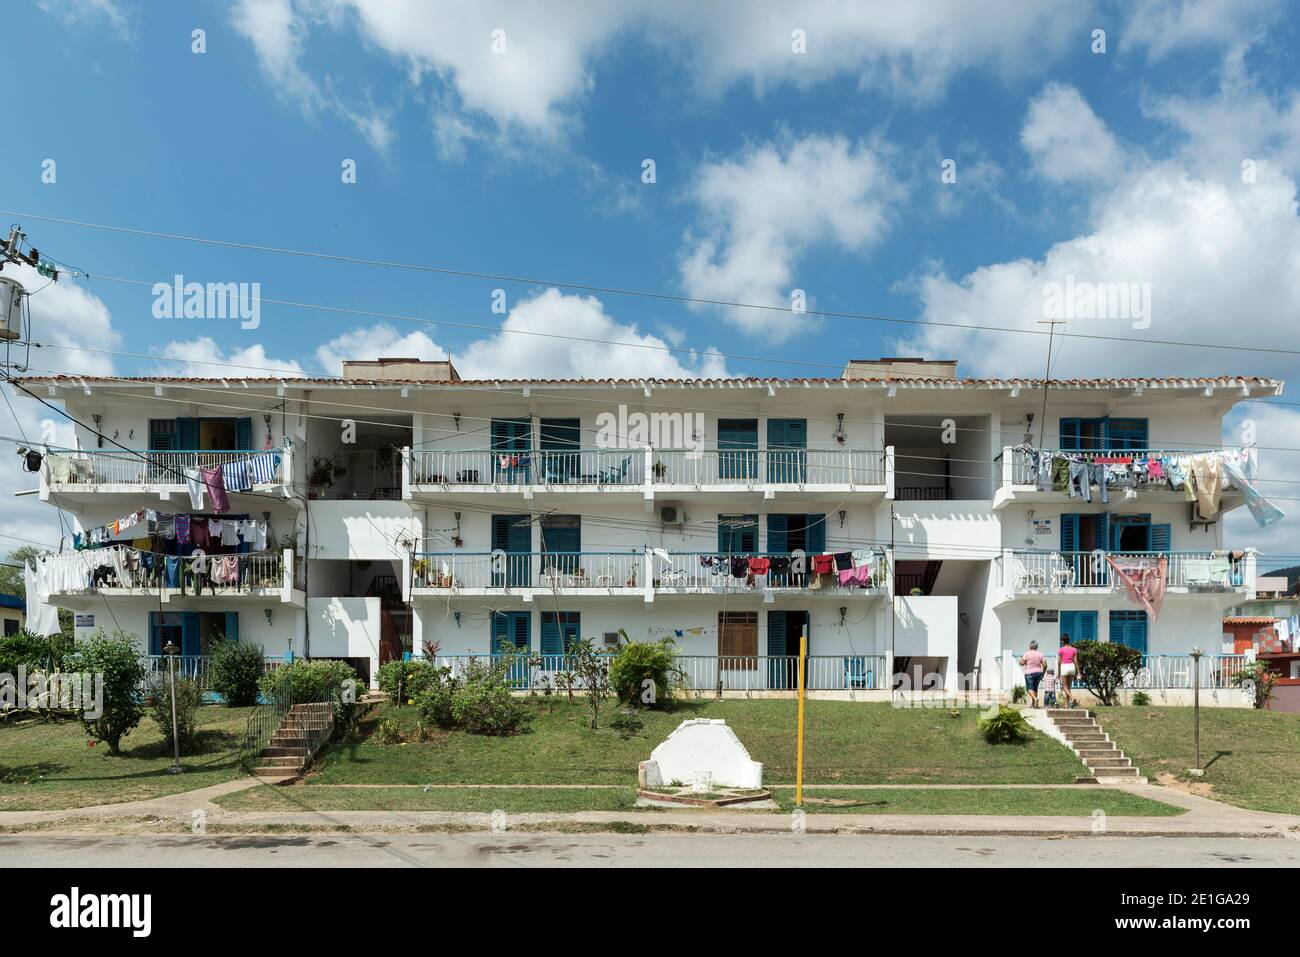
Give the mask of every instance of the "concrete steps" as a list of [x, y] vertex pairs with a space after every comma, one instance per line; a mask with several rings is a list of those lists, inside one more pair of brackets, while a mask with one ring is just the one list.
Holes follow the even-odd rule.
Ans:
[[1116, 783], [1147, 783], [1138, 770], [1102, 729], [1091, 711], [1080, 709], [1064, 709], [1048, 708], [1046, 714], [1088, 770], [1088, 775], [1077, 778], [1077, 782]]
[[254, 776], [267, 783], [286, 784], [297, 780], [306, 768], [315, 754], [328, 740], [333, 728], [333, 711], [329, 703], [293, 705], [260, 753], [257, 766], [253, 770]]

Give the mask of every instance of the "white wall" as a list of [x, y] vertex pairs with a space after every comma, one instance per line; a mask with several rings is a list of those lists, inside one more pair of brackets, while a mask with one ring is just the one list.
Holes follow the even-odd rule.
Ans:
[[372, 679], [378, 672], [381, 626], [380, 599], [376, 597], [323, 597], [309, 599], [307, 612], [310, 617], [310, 644], [312, 657], [339, 657], [370, 658]]

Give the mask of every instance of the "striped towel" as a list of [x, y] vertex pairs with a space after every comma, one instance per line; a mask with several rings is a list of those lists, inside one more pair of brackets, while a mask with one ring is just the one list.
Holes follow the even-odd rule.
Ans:
[[224, 486], [227, 491], [242, 491], [250, 488], [252, 484], [249, 480], [249, 461], [245, 459], [226, 463], [221, 467]]
[[275, 482], [281, 458], [277, 453], [264, 453], [254, 456], [248, 460], [248, 467], [254, 484], [263, 484]]

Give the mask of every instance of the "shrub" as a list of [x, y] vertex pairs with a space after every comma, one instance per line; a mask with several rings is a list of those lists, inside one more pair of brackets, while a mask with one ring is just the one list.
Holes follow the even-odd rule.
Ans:
[[1143, 691], [1136, 691], [1131, 698], [1131, 704], [1140, 707], [1149, 706], [1151, 702], [1150, 695]]
[[334, 735], [340, 738], [353, 730], [359, 713], [358, 699], [362, 689], [355, 670], [345, 662], [334, 660], [309, 660], [299, 659], [263, 674], [259, 682], [259, 689], [268, 700], [282, 694], [289, 694], [292, 703], [305, 703], [329, 701], [333, 704], [335, 722]]
[[423, 722], [441, 727], [454, 727], [456, 723], [453, 711], [453, 698], [460, 685], [460, 680], [451, 676], [451, 668], [440, 668], [437, 675], [413, 698]]
[[1010, 699], [1012, 703], [1020, 703], [1024, 702], [1027, 696], [1027, 691], [1025, 687], [1021, 685], [1017, 685], [1012, 688]]
[[418, 697], [421, 693], [438, 680], [437, 672], [440, 670], [430, 661], [417, 659], [409, 661], [394, 660], [387, 662], [379, 668], [377, 677], [379, 689], [396, 704], [403, 704]]
[[1083, 640], [1077, 643], [1078, 655], [1078, 669], [1080, 676], [1086, 680], [1088, 689], [1094, 694], [1102, 705], [1114, 705], [1117, 701], [1117, 691], [1122, 685], [1136, 677], [1142, 665], [1142, 653], [1138, 650], [1119, 643]]
[[375, 743], [381, 745], [391, 745], [399, 743], [402, 739], [401, 729], [398, 721], [392, 717], [383, 717], [378, 722], [373, 737]]
[[105, 741], [112, 755], [120, 754], [120, 740], [138, 725], [145, 712], [137, 692], [146, 675], [135, 638], [118, 630], [109, 635], [100, 632], [80, 643], [68, 662], [71, 669], [85, 674], [102, 675], [102, 700], [86, 702], [78, 716], [85, 730], [93, 739]]
[[611, 689], [621, 703], [634, 706], [665, 707], [671, 705], [673, 689], [681, 682], [681, 671], [675, 662], [676, 648], [671, 638], [656, 642], [629, 642], [623, 645], [609, 666], [608, 676]]
[[1266, 708], [1278, 676], [1262, 662], [1256, 661], [1247, 664], [1231, 676], [1231, 680], [1235, 687], [1247, 688], [1253, 691], [1253, 707], [1257, 709]]
[[[188, 678], [177, 676], [175, 680], [176, 698], [176, 729], [181, 747], [187, 749], [195, 743], [197, 738], [196, 725], [197, 710], [202, 701], [203, 692], [198, 683]], [[173, 728], [171, 704], [171, 684], [169, 674], [161, 672], [151, 678], [146, 690], [150, 715], [163, 735], [166, 746], [170, 749], [173, 745]]]
[[39, 670], [47, 673], [66, 670], [64, 666], [74, 653], [75, 647], [72, 639], [61, 634], [49, 636], [35, 635], [25, 631], [20, 632], [0, 638], [0, 673], [15, 675], [20, 665], [29, 673]]
[[222, 695], [225, 705], [232, 707], [242, 707], [256, 704], [258, 699], [259, 683], [264, 672], [264, 656], [261, 647], [247, 641], [220, 641], [212, 649], [209, 666], [209, 685], [212, 690]]
[[977, 722], [979, 732], [987, 742], [993, 744], [1019, 742], [1027, 737], [1028, 725], [1020, 710], [1007, 706], [998, 706], [996, 710], [984, 714]]
[[452, 716], [456, 724], [471, 733], [495, 736], [507, 736], [517, 733], [520, 728], [531, 716], [523, 705], [500, 680], [467, 680], [451, 694]]

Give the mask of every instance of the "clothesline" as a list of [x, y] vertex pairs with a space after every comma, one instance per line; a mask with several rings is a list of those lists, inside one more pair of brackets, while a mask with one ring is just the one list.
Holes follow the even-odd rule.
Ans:
[[[122, 519], [73, 534], [73, 546], [76, 551], [101, 548], [131, 542], [137, 549], [146, 550], [138, 543], [151, 539], [174, 540], [182, 547], [192, 544], [200, 548], [209, 548], [214, 538], [223, 546], [250, 545], [254, 551], [267, 549], [269, 522], [261, 519], [227, 519], [183, 513], [162, 513], [153, 509], [143, 509]], [[135, 528], [136, 534], [129, 534]]]

